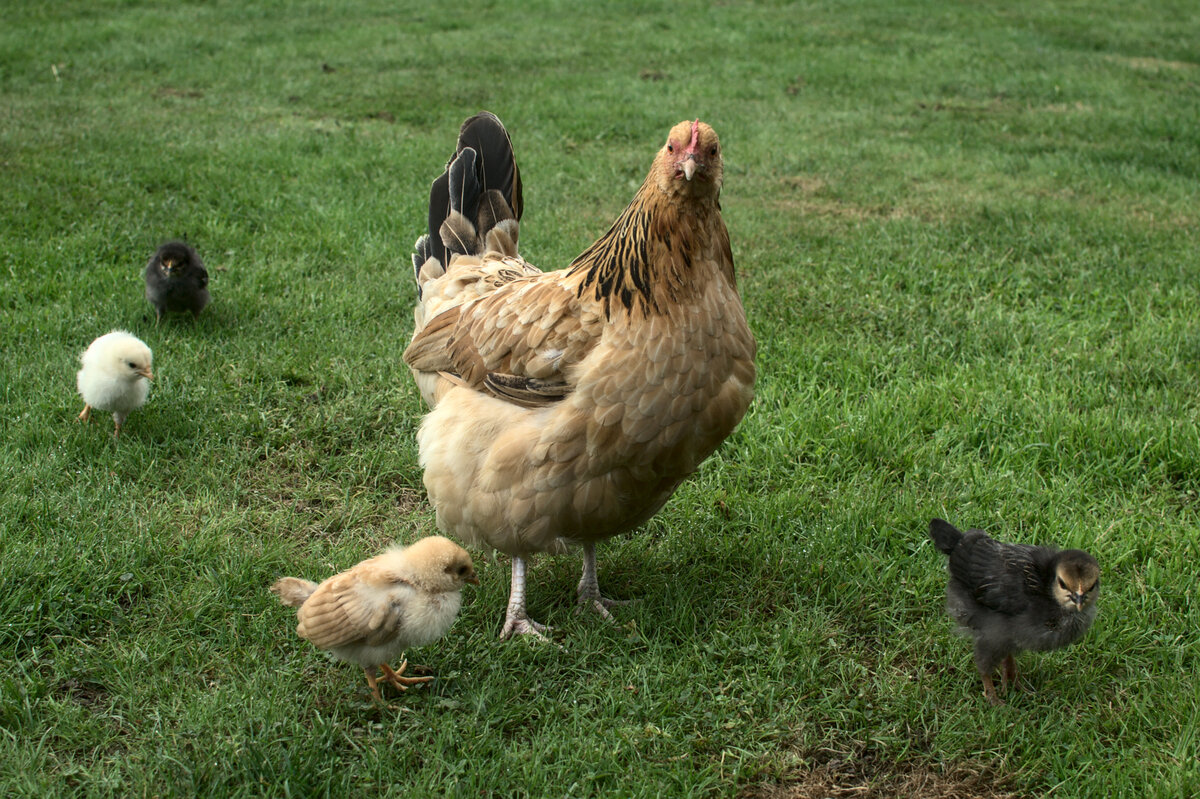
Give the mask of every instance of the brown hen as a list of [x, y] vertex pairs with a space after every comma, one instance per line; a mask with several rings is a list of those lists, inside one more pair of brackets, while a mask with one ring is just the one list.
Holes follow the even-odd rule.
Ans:
[[581, 544], [584, 558], [578, 601], [607, 617], [612, 601], [601, 596], [596, 576], [595, 543], [643, 524], [727, 437], [745, 414], [753, 395], [756, 347], [737, 291], [729, 237], [719, 209], [724, 164], [717, 134], [703, 121], [682, 122], [672, 128], [639, 192], [609, 230], [564, 270], [543, 273], [516, 254], [522, 189], [507, 132], [497, 118], [485, 112], [464, 122], [456, 154], [431, 191], [430, 236], [420, 237], [414, 258], [420, 294], [414, 337], [404, 356], [430, 409], [418, 432], [420, 462], [439, 528], [472, 545], [492, 547], [513, 557], [512, 586], [502, 638], [518, 632], [539, 635], [545, 628], [528, 617], [525, 606], [525, 563], [532, 555]]

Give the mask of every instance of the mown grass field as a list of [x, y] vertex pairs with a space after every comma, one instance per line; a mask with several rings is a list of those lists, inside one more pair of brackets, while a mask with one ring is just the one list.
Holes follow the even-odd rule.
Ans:
[[[614, 3], [586, 11], [573, 3], [496, 1], [449, 11], [395, 2], [91, 2], [8, 4], [0, 44], [0, 794], [20, 796], [735, 796], [1180, 797], [1200, 793], [1200, 431], [1200, 19], [1190, 2], [1086, 2]], [[524, 255], [549, 269], [567, 264], [627, 203], [672, 123], [700, 116], [721, 133], [727, 164], [723, 201], [745, 304], [760, 345], [758, 398], [738, 431], [645, 529], [600, 548], [600, 580], [611, 595], [640, 599], [612, 626], [572, 612], [578, 557], [541, 558], [532, 569], [530, 613], [554, 625], [560, 648], [497, 640], [508, 584], [507, 562], [476, 553], [482, 581], [444, 641], [413, 653], [439, 680], [395, 700], [401, 711], [373, 707], [358, 668], [333, 662], [294, 635], [294, 617], [265, 590], [282, 573], [321, 578], [385, 547], [434, 532], [413, 440], [423, 407], [400, 355], [412, 328], [411, 244], [424, 225], [428, 184], [446, 161], [461, 119], [487, 107], [510, 127], [525, 181]], [[942, 608], [943, 562], [924, 535], [932, 515], [1014, 540], [1088, 548], [1103, 565], [1102, 615], [1081, 645], [1019, 660], [1032, 690], [995, 709], [984, 703], [967, 642], [953, 636]], [[95, 336], [120, 326], [154, 348], [155, 388], [115, 444], [108, 419], [77, 424], [76, 357]], [[161, 240], [187, 235], [211, 270], [214, 301], [196, 325], [182, 315], [157, 326], [142, 293], [141, 268]]]

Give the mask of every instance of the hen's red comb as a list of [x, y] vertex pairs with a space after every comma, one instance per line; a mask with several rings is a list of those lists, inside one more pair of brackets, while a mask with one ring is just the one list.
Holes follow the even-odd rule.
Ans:
[[688, 146], [685, 152], [690, 153], [694, 153], [698, 147], [699, 125], [698, 117], [692, 124], [691, 133], [691, 138]]

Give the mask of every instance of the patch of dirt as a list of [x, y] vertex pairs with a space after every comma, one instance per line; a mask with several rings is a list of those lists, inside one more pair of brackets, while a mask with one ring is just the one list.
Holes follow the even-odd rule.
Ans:
[[1080, 101], [1076, 101], [1075, 103], [1071, 104], [1064, 103], [1060, 104], [1051, 104], [1034, 108], [1030, 110], [1040, 113], [1052, 113], [1056, 114], [1075, 113], [1090, 113], [1094, 111], [1093, 107]]
[[795, 770], [774, 783], [761, 784], [749, 787], [738, 794], [738, 799], [891, 799], [897, 797], [920, 797], [924, 799], [1016, 799], [1023, 796], [986, 771], [959, 764], [942, 771], [936, 771], [923, 764], [908, 762], [891, 763], [872, 757], [869, 752], [846, 760], [832, 759], [806, 770]]
[[163, 86], [155, 91], [154, 95], [159, 98], [168, 97], [172, 97], [192, 99], [198, 99], [204, 97], [203, 92], [198, 90], [181, 88], [169, 86]]
[[69, 678], [57, 684], [57, 692], [62, 696], [83, 707], [87, 708], [104, 704], [109, 696], [106, 688], [101, 684], [93, 681]]
[[1189, 71], [1199, 68], [1200, 64], [1190, 62], [1166, 60], [1150, 57], [1133, 57], [1114, 55], [1108, 55], [1105, 60], [1124, 65], [1137, 70], [1158, 72], [1164, 70], [1181, 71]]
[[397, 494], [397, 511], [402, 514], [407, 515], [416, 511], [425, 504], [425, 497], [423, 492], [410, 487], [398, 485], [394, 487]]

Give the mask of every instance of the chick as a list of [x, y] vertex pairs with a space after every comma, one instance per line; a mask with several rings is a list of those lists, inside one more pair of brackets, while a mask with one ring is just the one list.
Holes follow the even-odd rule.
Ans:
[[210, 298], [207, 288], [208, 274], [196, 250], [183, 241], [171, 241], [160, 246], [148, 263], [144, 272], [146, 298], [156, 309], [156, 325], [167, 311], [190, 311], [197, 320], [201, 311], [208, 303]]
[[142, 406], [147, 399], [150, 387], [148, 381], [152, 380], [152, 353], [145, 343], [128, 332], [116, 330], [95, 339], [80, 356], [82, 367], [77, 374], [77, 388], [85, 403], [78, 419], [87, 422], [93, 409], [112, 412], [115, 425], [114, 437], [119, 436], [124, 422], [130, 412]]
[[342, 660], [362, 666], [374, 699], [382, 705], [376, 672], [382, 668], [384, 679], [399, 689], [434, 679], [430, 677], [403, 677], [407, 659], [394, 671], [387, 663], [408, 647], [427, 645], [440, 638], [452, 624], [461, 606], [461, 590], [466, 583], [479, 584], [469, 553], [445, 537], [430, 536], [405, 547], [394, 547], [318, 584], [294, 577], [283, 577], [269, 588], [284, 605], [299, 608], [297, 634]]
[[1002, 664], [1002, 690], [1018, 676], [1013, 654], [1025, 650], [1053, 650], [1072, 644], [1083, 636], [1096, 617], [1099, 588], [1099, 565], [1087, 552], [1075, 549], [1060, 551], [1050, 547], [1003, 543], [995, 540], [979, 529], [962, 532], [941, 518], [931, 520], [929, 534], [937, 548], [948, 556], [947, 610], [963, 632], [974, 637], [974, 660], [983, 681], [985, 698], [993, 705], [1004, 704], [996, 696], [992, 674]]

